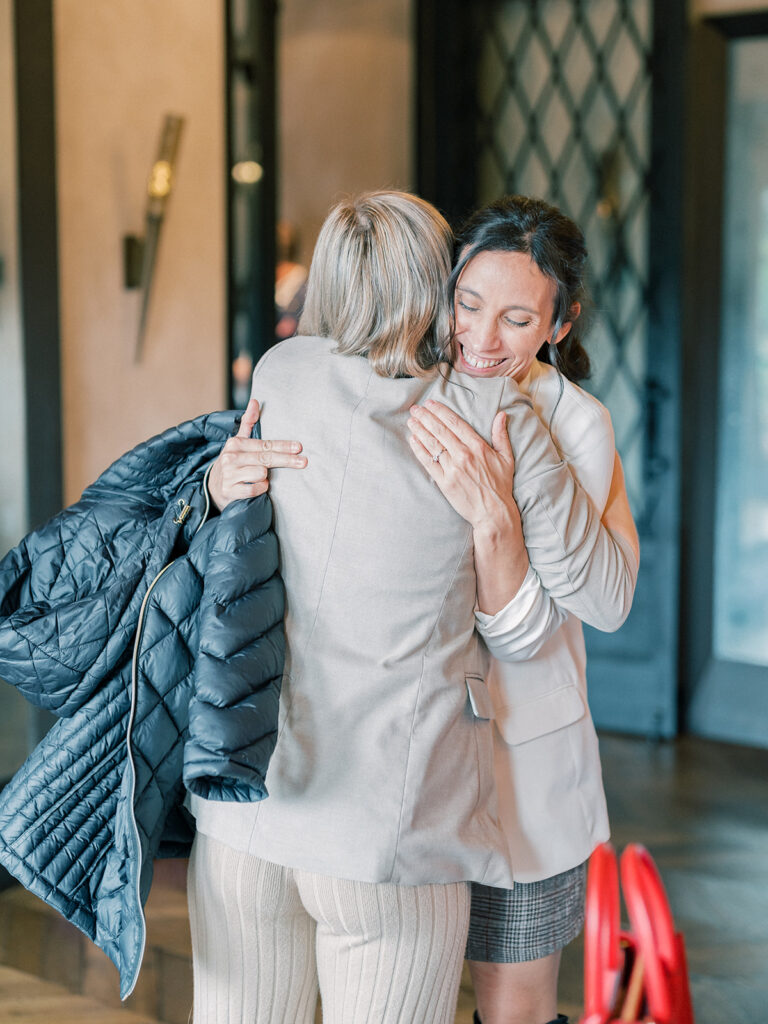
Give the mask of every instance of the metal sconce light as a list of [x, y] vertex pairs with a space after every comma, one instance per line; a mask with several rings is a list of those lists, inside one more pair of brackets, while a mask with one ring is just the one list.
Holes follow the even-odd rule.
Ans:
[[606, 279], [607, 283], [617, 285], [620, 281], [626, 262], [622, 240], [621, 187], [621, 158], [619, 148], [615, 146], [604, 152], [598, 163], [597, 171], [598, 191], [596, 211], [605, 233], [608, 250]]
[[140, 361], [145, 335], [154, 270], [161, 231], [168, 201], [173, 187], [174, 169], [184, 119], [176, 115], [166, 115], [163, 124], [157, 156], [150, 173], [147, 188], [147, 202], [145, 216], [145, 231], [143, 239], [132, 235], [124, 237], [124, 283], [126, 288], [140, 288], [142, 293], [140, 315], [134, 355], [135, 362]]

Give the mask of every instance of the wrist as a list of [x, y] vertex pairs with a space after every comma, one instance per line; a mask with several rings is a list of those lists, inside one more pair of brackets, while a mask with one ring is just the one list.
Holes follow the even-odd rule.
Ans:
[[220, 476], [218, 472], [219, 464], [217, 459], [212, 465], [206, 474], [204, 481], [204, 486], [206, 490], [213, 507], [217, 512], [221, 512], [227, 503], [221, 491], [221, 487]]
[[522, 526], [519, 511], [516, 504], [512, 501], [511, 505], [500, 505], [495, 508], [481, 520], [473, 524], [473, 534], [476, 542], [481, 541], [490, 547], [503, 547], [519, 540], [522, 536]]

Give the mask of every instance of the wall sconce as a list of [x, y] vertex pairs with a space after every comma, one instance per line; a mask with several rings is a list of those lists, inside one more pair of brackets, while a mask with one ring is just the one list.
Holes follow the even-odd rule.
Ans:
[[605, 281], [609, 287], [618, 287], [627, 265], [627, 258], [623, 238], [621, 176], [622, 171], [621, 154], [617, 144], [610, 149], [606, 150], [599, 159], [597, 170], [598, 195], [596, 205], [596, 212], [603, 229], [606, 245], [606, 264]]
[[145, 230], [143, 239], [133, 235], [123, 237], [124, 286], [128, 289], [140, 288], [142, 292], [140, 316], [133, 361], [140, 362], [146, 328], [153, 277], [162, 225], [173, 184], [175, 163], [184, 119], [176, 115], [165, 115], [156, 159], [152, 166], [147, 186], [147, 202], [145, 216]]
[[601, 220], [616, 220], [619, 215], [621, 198], [620, 193], [620, 180], [621, 172], [619, 150], [615, 147], [604, 152], [599, 159], [597, 172], [598, 186], [598, 193], [596, 211]]

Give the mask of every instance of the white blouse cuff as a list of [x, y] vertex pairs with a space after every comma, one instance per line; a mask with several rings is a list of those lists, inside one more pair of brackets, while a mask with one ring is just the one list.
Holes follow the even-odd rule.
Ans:
[[491, 616], [475, 608], [476, 627], [492, 655], [500, 659], [513, 661], [524, 660], [537, 652], [546, 641], [560, 626], [568, 614], [558, 607], [543, 587], [535, 570], [530, 565], [520, 589], [504, 608]]

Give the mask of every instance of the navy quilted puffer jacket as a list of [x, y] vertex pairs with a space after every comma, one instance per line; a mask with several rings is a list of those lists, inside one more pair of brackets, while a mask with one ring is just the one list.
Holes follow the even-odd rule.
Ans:
[[182, 806], [186, 788], [210, 799], [250, 801], [265, 797], [264, 777], [275, 740], [284, 648], [282, 625], [284, 594], [277, 572], [278, 554], [267, 496], [233, 503], [211, 519], [204, 474], [233, 428], [233, 413], [214, 413], [168, 430], [121, 457], [70, 507], [28, 536], [0, 562], [0, 677], [17, 687], [34, 705], [51, 710], [60, 718], [0, 795], [0, 862], [29, 889], [82, 929], [117, 964], [124, 999], [135, 986], [145, 946], [144, 905], [150, 889], [154, 857], [186, 854], [193, 834], [192, 820]]

